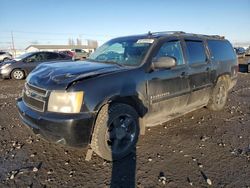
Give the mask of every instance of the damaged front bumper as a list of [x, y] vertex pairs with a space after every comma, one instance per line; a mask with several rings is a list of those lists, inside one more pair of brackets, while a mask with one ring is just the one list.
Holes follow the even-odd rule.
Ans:
[[83, 147], [88, 145], [90, 141], [95, 114], [93, 113], [66, 114], [53, 113], [49, 112], [43, 112], [43, 113], [35, 111], [26, 106], [21, 97], [17, 101], [17, 107], [19, 111], [19, 114], [23, 123], [32, 129], [34, 133], [39, 135], [49, 141], [66, 145], [74, 147]]

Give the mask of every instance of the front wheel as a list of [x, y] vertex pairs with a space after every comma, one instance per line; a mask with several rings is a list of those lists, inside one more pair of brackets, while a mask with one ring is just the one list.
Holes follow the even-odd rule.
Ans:
[[126, 104], [116, 103], [118, 104], [113, 104], [105, 105], [100, 111], [97, 117], [91, 144], [92, 149], [101, 157], [107, 160], [111, 161], [118, 160], [123, 158], [132, 152], [137, 142], [139, 134], [139, 117], [137, 113], [134, 108]]
[[226, 81], [227, 80], [220, 79], [218, 81], [213, 89], [208, 105], [207, 104], [208, 109], [215, 111], [218, 111], [223, 109], [226, 103], [228, 94], [228, 85]]
[[11, 78], [16, 80], [20, 80], [24, 79], [25, 75], [24, 71], [23, 71], [19, 69], [14, 69], [16, 70], [13, 70], [11, 74]]

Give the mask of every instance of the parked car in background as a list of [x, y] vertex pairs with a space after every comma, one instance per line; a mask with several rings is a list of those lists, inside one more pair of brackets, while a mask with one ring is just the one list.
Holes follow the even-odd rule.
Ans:
[[242, 47], [235, 47], [234, 49], [236, 53], [238, 58], [244, 58], [246, 53], [246, 50]]
[[71, 51], [74, 53], [73, 58], [75, 60], [82, 60], [86, 59], [89, 55], [89, 53], [82, 49], [72, 49]]
[[11, 60], [13, 58], [11, 54], [7, 52], [1, 51], [0, 52], [0, 62], [3, 62]]
[[59, 51], [59, 53], [65, 54], [73, 58], [75, 54], [75, 53], [69, 50], [64, 50], [66, 51]]
[[71, 57], [67, 55], [54, 52], [29, 52], [31, 53], [26, 53], [10, 61], [3, 62], [0, 66], [0, 78], [10, 78], [18, 80], [24, 79], [36, 66], [42, 63], [47, 62], [53, 62], [65, 60], [72, 60], [72, 58]]
[[250, 54], [250, 45], [246, 50], [246, 51], [245, 55], [249, 56]]
[[117, 160], [126, 156], [135, 148], [139, 134], [145, 134], [146, 127], [158, 125], [176, 117], [206, 106], [211, 110], [217, 111], [222, 110], [226, 103], [228, 93], [237, 82], [238, 60], [230, 42], [223, 37], [202, 35], [179, 32], [161, 32], [115, 38], [109, 41], [99, 48], [84, 62], [78, 62], [47, 64], [40, 65], [27, 77], [22, 98], [17, 99], [17, 104], [21, 120], [37, 134], [51, 141], [62, 144], [79, 147], [88, 146], [90, 156], [93, 151], [106, 160]]

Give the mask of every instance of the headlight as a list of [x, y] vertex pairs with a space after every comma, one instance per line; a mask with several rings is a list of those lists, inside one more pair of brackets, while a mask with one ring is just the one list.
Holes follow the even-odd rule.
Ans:
[[8, 66], [12, 64], [8, 63], [3, 65], [0, 67], [0, 69], [4, 69], [8, 67]]
[[52, 91], [49, 98], [48, 107], [48, 111], [52, 112], [71, 113], [78, 113], [80, 112], [83, 100], [83, 95], [85, 94], [81, 91], [77, 92], [70, 92], [56, 91]]

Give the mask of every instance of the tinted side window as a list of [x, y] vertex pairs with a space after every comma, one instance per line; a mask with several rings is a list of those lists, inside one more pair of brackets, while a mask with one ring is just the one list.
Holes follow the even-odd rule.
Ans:
[[1, 55], [5, 54], [5, 52], [0, 52], [0, 56]]
[[66, 56], [68, 55], [62, 54], [58, 54], [60, 59], [67, 59], [71, 57]]
[[186, 41], [187, 50], [188, 60], [189, 64], [193, 64], [202, 63], [206, 62], [206, 55], [204, 46], [202, 41]]
[[83, 51], [80, 49], [75, 49], [74, 51], [78, 53], [81, 53]]
[[30, 56], [25, 59], [24, 61], [29, 63], [36, 62], [40, 62], [45, 60], [44, 54], [42, 53], [37, 53], [35, 54]]
[[47, 60], [53, 60], [58, 59], [58, 54], [54, 53], [47, 53]]
[[212, 40], [208, 40], [208, 47], [211, 53], [211, 58], [216, 61], [222, 61], [231, 60], [236, 58], [233, 48], [229, 42], [228, 41]]
[[156, 58], [156, 59], [161, 57], [165, 57], [168, 56], [176, 58], [177, 62], [177, 65], [181, 65], [184, 64], [183, 56], [182, 51], [181, 45], [180, 41], [169, 41], [171, 42], [167, 42], [163, 44], [157, 54], [154, 58]]

